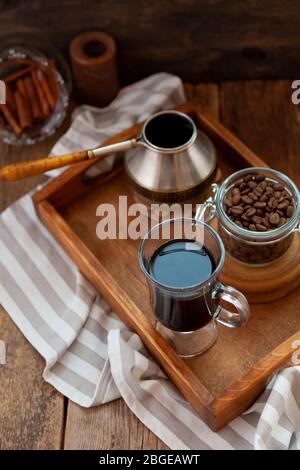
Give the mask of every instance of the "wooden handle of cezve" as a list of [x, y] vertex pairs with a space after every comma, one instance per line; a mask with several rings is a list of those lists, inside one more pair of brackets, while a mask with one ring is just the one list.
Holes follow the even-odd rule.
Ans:
[[24, 178], [44, 173], [48, 171], [90, 159], [95, 159], [100, 160], [110, 154], [115, 152], [124, 151], [134, 147], [137, 145], [136, 139], [129, 140], [93, 149], [61, 156], [47, 157], [8, 165], [0, 168], [0, 180], [9, 181], [13, 181]]
[[88, 151], [79, 152], [71, 154], [57, 157], [47, 157], [35, 160], [20, 162], [21, 163], [11, 164], [0, 168], [0, 179], [6, 181], [13, 181], [31, 176], [37, 175], [55, 169], [65, 166], [88, 159]]

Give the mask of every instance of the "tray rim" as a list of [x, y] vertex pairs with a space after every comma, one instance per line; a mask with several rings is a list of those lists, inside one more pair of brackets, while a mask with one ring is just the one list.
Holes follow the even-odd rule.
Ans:
[[[48, 229], [66, 251], [85, 277], [90, 281], [106, 300], [117, 312], [122, 320], [139, 335], [151, 353], [192, 406], [212, 429], [216, 431], [247, 409], [264, 389], [273, 374], [289, 361], [294, 350], [292, 344], [294, 340], [300, 339], [300, 330], [287, 339], [253, 365], [249, 371], [231, 384], [225, 392], [217, 397], [213, 396], [185, 362], [177, 356], [174, 350], [158, 332], [133, 301], [119, 286], [97, 258], [67, 223], [56, 209], [61, 203], [59, 192], [73, 186], [76, 181], [82, 183], [84, 173], [96, 162], [88, 161], [73, 166], [47, 184], [40, 190], [34, 194], [32, 198], [39, 216]], [[268, 167], [265, 163], [230, 131], [211, 115], [202, 109], [198, 103], [186, 102], [175, 109], [196, 116], [200, 125], [204, 127], [208, 135], [221, 142], [251, 166]], [[109, 139], [105, 144], [133, 137], [139, 133], [143, 123], [139, 123]], [[113, 172], [108, 175], [102, 175], [99, 181], [103, 182], [114, 176]], [[75, 193], [80, 194], [80, 185], [76, 185]], [[122, 306], [120, 300], [123, 295]]]

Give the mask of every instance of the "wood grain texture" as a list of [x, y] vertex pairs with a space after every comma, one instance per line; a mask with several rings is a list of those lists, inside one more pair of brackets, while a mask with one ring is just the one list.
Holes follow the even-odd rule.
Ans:
[[64, 448], [70, 450], [76, 449], [91, 450], [99, 449], [108, 450], [122, 450], [126, 449], [131, 450], [163, 450], [169, 448], [137, 419], [135, 415], [129, 411], [124, 401], [120, 399], [110, 403], [97, 407], [85, 410], [75, 404], [70, 402], [68, 412], [64, 445]]
[[[274, 373], [278, 372], [283, 367], [287, 367], [291, 365], [290, 360], [292, 354], [295, 350], [293, 343], [300, 340], [300, 330], [281, 343], [268, 354], [256, 362], [248, 372], [239, 379], [229, 386], [225, 393], [217, 397], [213, 405], [217, 419], [216, 420], [216, 428], [219, 428], [239, 415], [252, 404], [272, 378]], [[286, 307], [286, 313], [289, 311]], [[255, 345], [258, 345], [257, 340]]]
[[[42, 377], [44, 362], [41, 357], [28, 342], [1, 306], [0, 309], [0, 339], [5, 341], [7, 349], [7, 364], [0, 367], [0, 395], [1, 399], [0, 412], [0, 449], [57, 449], [61, 447], [64, 425], [64, 398], [49, 385], [45, 383]], [[16, 159], [23, 160], [43, 152], [45, 155], [53, 145], [57, 135], [34, 147], [11, 147], [0, 142], [0, 164], [4, 165]], [[46, 178], [40, 177], [9, 184], [0, 181], [0, 210], [2, 211], [19, 197], [34, 187]]]
[[262, 2], [247, 0], [240, 2], [226, 2], [219, 0], [175, 0], [171, 3], [166, 1], [129, 0], [125, 2], [121, 0], [88, 0], [83, 4], [82, 0], [53, 0], [24, 2], [20, 0], [1, 1], [1, 35], [29, 32], [38, 34], [42, 31], [46, 41], [55, 44], [67, 54], [68, 46], [71, 39], [80, 32], [98, 30], [112, 34], [117, 42], [120, 73], [123, 82], [131, 82], [152, 73], [164, 71], [180, 74], [184, 80], [196, 83], [201, 80], [214, 81], [251, 78], [298, 78], [300, 71], [300, 67], [298, 58], [300, 45], [299, 30], [300, 26], [299, 7], [297, 0], [266, 0]]
[[1, 399], [0, 412], [0, 449], [60, 449], [64, 425], [64, 398], [51, 386], [44, 381], [42, 375], [44, 367], [44, 361], [28, 342], [8, 316], [2, 307], [0, 307], [0, 339], [5, 341], [7, 350], [7, 364], [0, 367], [0, 395]]
[[259, 155], [263, 155], [265, 162], [270, 166], [285, 173], [294, 180], [296, 184], [300, 186], [300, 160], [299, 156], [300, 140], [299, 126], [300, 116], [300, 106], [294, 105], [291, 100], [291, 81], [250, 81], [248, 82], [227, 82], [222, 84], [220, 88], [221, 92], [220, 99], [221, 121], [247, 145]]

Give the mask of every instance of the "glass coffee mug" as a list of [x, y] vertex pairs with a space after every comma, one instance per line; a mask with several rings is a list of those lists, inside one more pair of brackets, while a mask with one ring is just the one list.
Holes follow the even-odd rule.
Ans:
[[[150, 291], [150, 298], [153, 311], [157, 319], [156, 328], [173, 346], [180, 357], [191, 357], [201, 354], [212, 346], [217, 338], [217, 322], [231, 328], [241, 327], [248, 321], [250, 314], [250, 308], [247, 300], [243, 294], [234, 288], [221, 283], [218, 279], [224, 263], [225, 252], [222, 240], [216, 232], [208, 225], [198, 220], [186, 218], [175, 218], [163, 221], [152, 228], [141, 242], [138, 255], [140, 266], [147, 279]], [[225, 309], [224, 302], [228, 307], [232, 306], [232, 310]]]

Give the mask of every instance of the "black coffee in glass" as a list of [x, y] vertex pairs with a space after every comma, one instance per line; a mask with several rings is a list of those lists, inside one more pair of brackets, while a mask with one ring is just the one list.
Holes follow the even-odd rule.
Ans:
[[159, 283], [165, 286], [178, 289], [180, 292], [175, 293], [159, 287], [154, 287], [152, 291], [152, 302], [155, 313], [162, 324], [171, 329], [179, 331], [191, 331], [204, 327], [212, 318], [212, 314], [216, 311], [217, 305], [212, 298], [210, 287], [188, 294], [188, 288], [201, 284], [206, 281], [215, 270], [216, 266], [213, 258], [209, 251], [195, 240], [171, 240], [160, 246], [153, 255], [150, 262], [149, 272], [154, 279]]

